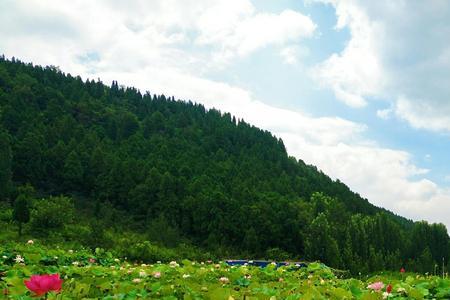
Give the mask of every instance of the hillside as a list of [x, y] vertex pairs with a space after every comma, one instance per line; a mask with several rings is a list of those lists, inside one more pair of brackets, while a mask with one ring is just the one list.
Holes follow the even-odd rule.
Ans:
[[[40, 67], [1, 57], [0, 62], [0, 199], [8, 210], [16, 198], [27, 198], [32, 204], [31, 224], [41, 225], [25, 227], [26, 232], [43, 236], [60, 231], [68, 224], [83, 226], [87, 234], [100, 235], [109, 230], [116, 236], [125, 231], [136, 232], [158, 245], [176, 248], [182, 241], [221, 256], [226, 255], [277, 258], [297, 257], [322, 261], [338, 268], [362, 271], [397, 269], [405, 264], [418, 271], [430, 270], [435, 262], [448, 261], [450, 240], [443, 224], [414, 223], [371, 204], [341, 182], [332, 180], [315, 167], [289, 156], [281, 140], [272, 135], [226, 113], [206, 109], [201, 105], [147, 92], [143, 94], [135, 88], [119, 86], [115, 81], [110, 87], [99, 81], [85, 81], [52, 67]], [[69, 207], [74, 203], [76, 216], [54, 225], [40, 209], [46, 202]], [[115, 247], [106, 237], [102, 247]], [[36, 224], [39, 216], [47, 221]], [[89, 246], [98, 246], [90, 240]]]

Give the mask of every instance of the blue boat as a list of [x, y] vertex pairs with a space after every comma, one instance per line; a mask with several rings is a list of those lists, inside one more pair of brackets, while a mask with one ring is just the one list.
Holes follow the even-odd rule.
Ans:
[[277, 268], [283, 266], [291, 266], [294, 268], [300, 268], [307, 267], [307, 264], [303, 262], [277, 262], [261, 260], [227, 260], [225, 261], [228, 265], [233, 266], [244, 266], [242, 265], [257, 266], [263, 268], [272, 263], [275, 263]]

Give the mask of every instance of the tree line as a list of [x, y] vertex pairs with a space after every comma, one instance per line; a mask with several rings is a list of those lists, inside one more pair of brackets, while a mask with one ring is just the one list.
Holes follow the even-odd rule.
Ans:
[[[432, 271], [436, 263], [449, 260], [449, 237], [444, 225], [410, 221], [373, 205], [338, 180], [334, 181], [315, 167], [289, 156], [281, 139], [229, 114], [194, 103], [121, 86], [115, 80], [109, 87], [98, 80], [86, 80], [67, 74], [52, 66], [44, 67], [23, 63], [16, 59], [8, 60], [1, 56], [0, 61], [0, 201], [14, 209], [14, 219], [20, 224], [31, 219], [25, 216], [27, 201], [48, 206], [57, 205], [76, 211], [79, 222], [86, 222], [96, 228], [101, 220], [114, 219], [111, 225], [145, 234], [150, 240], [172, 247], [183, 241], [223, 256], [229, 255], [281, 259], [296, 257], [309, 260], [320, 260], [334, 267], [360, 272], [406, 267], [421, 272]], [[53, 226], [44, 222], [41, 215], [41, 228]]]

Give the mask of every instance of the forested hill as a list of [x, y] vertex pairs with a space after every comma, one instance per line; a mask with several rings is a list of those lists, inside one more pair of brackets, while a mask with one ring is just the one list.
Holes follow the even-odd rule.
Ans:
[[[100, 81], [86, 81], [62, 72], [56, 67], [40, 67], [0, 57], [0, 198], [6, 203], [19, 197], [24, 185], [31, 184], [39, 197], [66, 195], [74, 199], [81, 215], [93, 212], [100, 222], [111, 211], [127, 212], [127, 223], [117, 221], [115, 226], [131, 228], [170, 246], [180, 239], [216, 253], [247, 254], [255, 257], [286, 256], [319, 259], [335, 267], [356, 270], [396, 269], [405, 264], [425, 269], [444, 258], [448, 260], [449, 238], [445, 227], [440, 224], [414, 223], [374, 206], [339, 181], [334, 181], [314, 167], [288, 156], [282, 141], [272, 135], [226, 113], [206, 109], [201, 105], [147, 93], [142, 94], [135, 88], [119, 86], [117, 82], [108, 87]], [[155, 236], [155, 219], [160, 225]]]

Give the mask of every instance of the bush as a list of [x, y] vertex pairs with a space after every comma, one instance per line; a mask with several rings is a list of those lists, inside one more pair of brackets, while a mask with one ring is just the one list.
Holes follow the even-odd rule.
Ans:
[[93, 249], [98, 248], [106, 248], [108, 249], [112, 247], [114, 243], [113, 242], [113, 238], [106, 230], [106, 228], [104, 224], [100, 222], [95, 220], [90, 223], [90, 234], [83, 239], [83, 244]]
[[290, 258], [290, 254], [283, 250], [279, 248], [271, 248], [266, 251], [266, 258], [270, 260], [281, 261], [285, 261], [289, 259]]
[[70, 241], [77, 242], [84, 245], [88, 243], [86, 241], [90, 238], [91, 234], [91, 230], [90, 230], [89, 226], [80, 224], [65, 224], [64, 229], [63, 235], [64, 241]]
[[7, 205], [3, 203], [0, 203], [0, 221], [8, 223], [12, 221], [12, 208]]
[[126, 257], [131, 260], [135, 260], [147, 262], [153, 262], [160, 261], [167, 262], [172, 260], [176, 260], [178, 256], [173, 250], [160, 247], [150, 243], [149, 241], [145, 241], [135, 244], [131, 248], [129, 244], [128, 247], [123, 247], [120, 252], [121, 256]]
[[175, 247], [179, 244], [181, 240], [181, 236], [179, 231], [175, 227], [171, 226], [167, 220], [164, 215], [161, 215], [157, 218], [152, 220], [147, 230], [148, 234], [148, 238], [152, 241], [157, 242], [167, 247], [171, 248]]
[[35, 234], [42, 235], [48, 235], [52, 231], [63, 229], [65, 224], [69, 224], [73, 222], [75, 209], [72, 199], [64, 196], [60, 196], [56, 197], [51, 197], [47, 199], [43, 199], [35, 200], [33, 204], [32, 216], [30, 224], [30, 231]]

